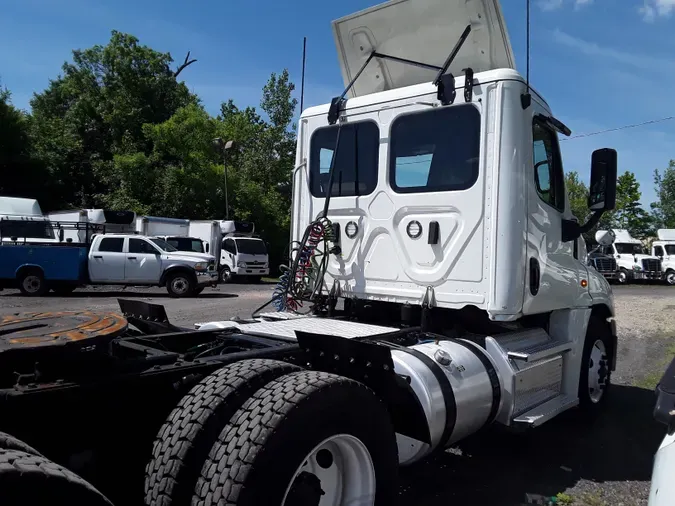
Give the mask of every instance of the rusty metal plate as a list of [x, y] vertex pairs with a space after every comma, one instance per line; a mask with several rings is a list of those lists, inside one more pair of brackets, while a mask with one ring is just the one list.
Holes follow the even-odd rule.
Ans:
[[90, 311], [65, 311], [63, 312], [29, 313], [0, 317], [0, 352], [24, 349], [24, 350], [67, 345], [84, 346], [110, 340], [121, 335], [127, 330], [128, 324], [126, 319], [117, 313], [107, 312], [97, 313]]

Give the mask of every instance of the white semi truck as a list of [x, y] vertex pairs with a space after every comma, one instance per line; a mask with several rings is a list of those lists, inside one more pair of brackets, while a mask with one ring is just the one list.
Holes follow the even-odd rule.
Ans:
[[[632, 237], [628, 230], [620, 229], [612, 229], [615, 236], [615, 243], [603, 247], [601, 251], [615, 260], [618, 268], [618, 275], [616, 279], [619, 283], [624, 284], [636, 280], [660, 280], [663, 276], [663, 270], [661, 260], [655, 256], [649, 255], [645, 247], [641, 241]], [[596, 241], [599, 237], [608, 231], [600, 230], [596, 233]]]
[[[386, 506], [398, 504], [397, 467], [418, 462], [491, 425], [523, 429], [537, 428], [565, 411], [576, 409], [591, 417], [603, 408], [618, 354], [613, 293], [605, 277], [585, 264], [583, 237], [616, 202], [617, 154], [613, 149], [599, 149], [591, 154], [589, 222], [580, 225], [573, 217], [567, 195], [558, 136], [572, 133], [553, 114], [547, 102], [517, 71], [498, 0], [394, 0], [338, 20], [333, 28], [346, 88], [332, 103], [301, 111], [293, 176], [290, 262], [273, 296], [277, 312], [256, 312], [251, 318], [198, 323], [196, 332], [121, 336], [117, 345], [100, 349], [132, 351], [166, 361], [148, 372], [154, 393], [191, 388], [163, 419], [145, 470], [145, 501], [147, 505], [224, 504], [235, 506], [313, 504]], [[129, 320], [147, 325], [146, 314], [155, 317], [159, 310], [140, 301], [123, 301]], [[138, 414], [146, 405], [137, 402], [132, 415], [140, 422], [157, 418]], [[3, 405], [4, 416], [27, 417], [24, 412]], [[133, 377], [146, 378], [145, 368]]]
[[656, 257], [661, 261], [663, 274], [664, 279], [668, 285], [675, 286], [675, 229], [658, 229], [657, 234], [658, 239], [652, 243], [651, 252], [652, 256]]

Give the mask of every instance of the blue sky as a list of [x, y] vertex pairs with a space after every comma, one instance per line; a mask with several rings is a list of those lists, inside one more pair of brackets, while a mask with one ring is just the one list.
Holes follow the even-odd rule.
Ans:
[[[326, 103], [343, 89], [330, 27], [331, 20], [381, 2], [377, 0], [346, 0], [330, 2], [312, 0], [223, 2], [203, 0], [192, 5], [174, 0], [58, 0], [11, 0], [4, 3], [0, 26], [0, 81], [12, 91], [14, 104], [27, 110], [32, 93], [44, 89], [70, 55], [72, 49], [107, 43], [112, 28], [133, 34], [157, 50], [170, 52], [176, 60], [182, 60], [188, 49], [198, 61], [181, 75], [189, 87], [201, 97], [207, 109], [214, 114], [222, 101], [233, 98], [239, 106], [258, 105], [261, 89], [271, 72], [288, 68], [299, 89], [303, 35], [308, 37], [305, 105]], [[532, 0], [531, 82], [546, 97], [556, 116], [569, 126], [575, 135], [675, 115], [672, 90], [675, 85], [675, 36], [675, 0]], [[644, 205], [654, 199], [652, 170], [665, 167], [675, 155], [675, 120], [637, 128], [562, 142], [565, 170], [578, 170], [587, 181], [591, 150], [601, 147], [615, 147], [619, 153], [619, 170], [634, 170], [642, 186]], [[525, 0], [503, 0], [502, 4], [519, 71], [525, 69]]]

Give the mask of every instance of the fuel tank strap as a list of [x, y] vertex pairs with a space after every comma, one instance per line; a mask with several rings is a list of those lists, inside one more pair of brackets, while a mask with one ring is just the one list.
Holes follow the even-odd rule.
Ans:
[[442, 452], [453, 433], [456, 421], [456, 403], [453, 389], [449, 380], [439, 364], [438, 364], [431, 358], [418, 350], [409, 348], [386, 342], [385, 344], [392, 348], [409, 354], [420, 360], [433, 374], [439, 384], [443, 397], [445, 406], [446, 416], [445, 426], [440, 440], [436, 448]]
[[483, 365], [489, 378], [492, 389], [492, 403], [491, 410], [484, 426], [491, 424], [495, 419], [498, 413], [501, 401], [501, 389], [498, 374], [494, 366], [483, 350], [476, 344], [463, 339], [447, 338], [443, 338], [443, 340], [451, 341], [465, 348], [473, 353]]

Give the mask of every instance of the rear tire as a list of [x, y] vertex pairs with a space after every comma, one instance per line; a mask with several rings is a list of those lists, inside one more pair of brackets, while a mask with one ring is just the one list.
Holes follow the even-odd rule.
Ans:
[[38, 269], [29, 269], [21, 273], [18, 278], [19, 289], [24, 296], [41, 296], [48, 292], [48, 288], [42, 271]]
[[23, 452], [31, 455], [42, 456], [42, 454], [35, 449], [24, 442], [4, 432], [0, 432], [0, 450], [14, 450]]
[[[376, 506], [389, 506], [397, 503], [398, 454], [394, 430], [385, 406], [372, 391], [361, 383], [332, 374], [314, 371], [304, 371], [287, 375], [270, 383], [256, 392], [237, 412], [225, 427], [214, 445], [204, 466], [192, 502], [192, 506], [238, 506], [319, 504], [318, 495], [323, 491], [334, 500], [328, 504], [368, 504]], [[342, 441], [347, 450], [342, 452], [338, 443], [318, 450], [327, 440]]]
[[64, 504], [95, 506], [112, 506], [112, 503], [90, 484], [74, 473], [40, 456], [34, 455], [20, 451], [8, 450], [0, 450], [0, 503], [4, 506], [50, 506], [58, 504]]
[[189, 503], [201, 469], [213, 444], [223, 427], [251, 395], [269, 382], [288, 373], [301, 370], [296, 366], [280, 361], [264, 359], [253, 359], [234, 363], [212, 373], [192, 388], [172, 412], [160, 430], [153, 448], [153, 457], [146, 467], [145, 492], [145, 504], [155, 506], [183, 505]]
[[184, 298], [192, 295], [196, 287], [196, 283], [192, 276], [187, 273], [182, 271], [177, 271], [179, 272], [171, 273], [167, 276], [166, 283], [166, 287], [170, 296], [176, 298]]
[[597, 415], [605, 406], [611, 383], [611, 350], [613, 345], [608, 327], [600, 318], [591, 316], [587, 329], [582, 356], [580, 372], [579, 389], [578, 393], [581, 409], [591, 415]]

